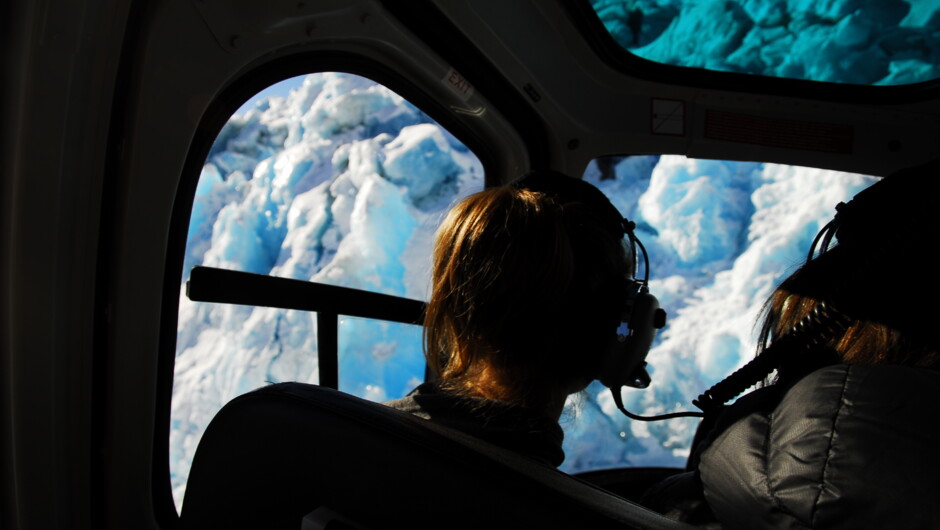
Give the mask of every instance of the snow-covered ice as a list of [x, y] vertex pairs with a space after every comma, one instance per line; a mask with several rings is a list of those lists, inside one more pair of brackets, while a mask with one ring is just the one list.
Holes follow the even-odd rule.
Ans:
[[715, 0], [590, 0], [606, 28], [620, 45], [643, 58], [666, 64], [769, 76], [843, 83], [893, 85], [932, 80], [940, 74], [940, 5], [936, 0], [746, 0], [735, 2]]

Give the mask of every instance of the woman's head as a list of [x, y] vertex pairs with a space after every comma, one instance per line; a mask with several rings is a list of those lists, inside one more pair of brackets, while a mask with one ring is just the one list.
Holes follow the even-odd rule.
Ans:
[[619, 321], [622, 291], [631, 263], [624, 251], [618, 213], [596, 188], [575, 179], [551, 173], [533, 176], [516, 185], [494, 188], [472, 195], [453, 207], [439, 230], [434, 251], [432, 294], [425, 321], [425, 343], [429, 365], [450, 389], [493, 397], [525, 405], [558, 397], [544, 395], [574, 392], [595, 377], [605, 343], [612, 339]]
[[821, 302], [838, 311], [848, 324], [817, 338], [823, 350], [831, 352], [837, 361], [848, 363], [881, 364], [900, 364], [914, 366], [940, 366], [940, 341], [935, 337], [933, 313], [926, 305], [938, 297], [931, 246], [939, 227], [936, 217], [940, 203], [936, 182], [940, 175], [938, 163], [933, 163], [890, 176], [859, 193], [849, 204], [840, 205], [836, 219], [823, 231], [836, 237], [837, 245], [811, 258], [781, 284], [767, 303], [761, 336], [765, 348], [773, 338], [787, 334]]
[[875, 260], [861, 258], [836, 247], [823, 256], [805, 264], [782, 283], [767, 302], [761, 334], [761, 341], [765, 349], [773, 339], [788, 334], [821, 304], [826, 301], [830, 312], [836, 311], [844, 318], [845, 326], [823, 327], [811, 359], [790, 359], [805, 367], [800, 372], [816, 367], [816, 363], [842, 362], [849, 364], [897, 364], [913, 366], [940, 366], [940, 357], [936, 339], [931, 338], [928, 329], [914, 324], [920, 317], [915, 313], [925, 311], [926, 307], [902, 303], [899, 299], [908, 296], [891, 291], [890, 282], [880, 282]]

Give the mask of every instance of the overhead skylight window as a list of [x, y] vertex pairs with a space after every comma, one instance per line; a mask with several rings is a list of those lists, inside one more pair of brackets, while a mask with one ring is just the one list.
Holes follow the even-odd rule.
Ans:
[[742, 2], [715, 0], [591, 0], [591, 4], [604, 26], [619, 45], [639, 57], [664, 64], [775, 77], [864, 85], [899, 85], [933, 80], [940, 76], [940, 0], [837, 0], [822, 2], [807, 0], [753, 0]]

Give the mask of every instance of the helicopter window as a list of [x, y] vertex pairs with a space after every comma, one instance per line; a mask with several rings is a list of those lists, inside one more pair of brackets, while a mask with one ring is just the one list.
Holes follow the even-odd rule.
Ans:
[[[637, 223], [636, 233], [648, 252], [650, 289], [668, 313], [667, 326], [660, 331], [647, 359], [652, 382], [648, 389], [625, 388], [622, 393], [627, 410], [646, 416], [692, 409], [692, 399], [751, 359], [755, 353], [758, 311], [773, 288], [803, 260], [815, 234], [833, 215], [835, 205], [876, 181], [874, 177], [819, 169], [764, 163], [693, 159], [674, 155], [599, 158], [589, 165], [583, 177], [604, 192], [623, 215]], [[683, 418], [647, 423], [628, 419], [617, 410], [609, 390], [596, 381], [570, 401], [562, 421], [566, 459], [560, 469], [573, 473], [598, 469], [637, 466], [684, 467], [698, 420]], [[638, 278], [644, 274], [641, 259]]]
[[591, 5], [606, 29], [620, 47], [641, 58], [665, 64], [775, 77], [865, 85], [899, 85], [937, 79], [940, 51], [940, 2], [933, 0], [898, 0], [882, 2], [739, 2], [682, 0], [666, 2], [642, 0], [591, 0]]
[[425, 364], [422, 340], [422, 328], [418, 326], [350, 317], [344, 317], [339, 319], [339, 344], [343, 345], [340, 358], [340, 374], [339, 387], [349, 393], [375, 401], [384, 401], [404, 396], [424, 381]]
[[[341, 73], [320, 73], [290, 79], [268, 89], [237, 111], [224, 126], [212, 146], [198, 182], [190, 221], [184, 261], [184, 283], [197, 265], [335, 285], [425, 301], [429, 282], [431, 238], [450, 203], [483, 187], [483, 166], [472, 152], [419, 109], [389, 89], [363, 77]], [[178, 507], [181, 503], [190, 463], [202, 432], [220, 407], [236, 396], [271, 382], [292, 381], [318, 383], [317, 314], [304, 311], [190, 301], [182, 290], [180, 299], [170, 436], [171, 482]], [[401, 397], [425, 377], [420, 327], [341, 316], [338, 321], [339, 389], [367, 399], [383, 400]]]

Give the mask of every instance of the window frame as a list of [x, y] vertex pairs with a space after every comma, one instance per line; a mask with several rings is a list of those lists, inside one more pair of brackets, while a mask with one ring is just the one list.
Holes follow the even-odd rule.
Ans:
[[[154, 507], [157, 519], [163, 525], [173, 528], [178, 524], [179, 513], [173, 497], [169, 461], [172, 396], [176, 350], [176, 332], [178, 324], [179, 298], [189, 223], [200, 174], [212, 146], [225, 124], [242, 105], [260, 91], [274, 84], [298, 76], [327, 72], [341, 72], [365, 77], [390, 89], [429, 116], [465, 145], [480, 161], [484, 171], [485, 187], [493, 185], [498, 159], [487, 141], [466, 125], [454, 118], [452, 113], [423, 90], [398, 72], [371, 58], [346, 52], [303, 52], [250, 65], [224, 87], [210, 104], [199, 122], [187, 153], [173, 205], [164, 271], [158, 353], [154, 439], [151, 463], [151, 475]], [[530, 142], [526, 147], [538, 152], [539, 148]]]

